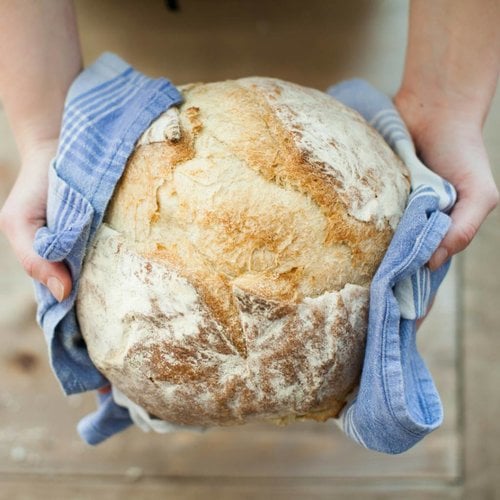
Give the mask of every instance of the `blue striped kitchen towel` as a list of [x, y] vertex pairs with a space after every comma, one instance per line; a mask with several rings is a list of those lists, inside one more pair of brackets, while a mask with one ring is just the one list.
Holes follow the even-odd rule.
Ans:
[[384, 138], [405, 163], [410, 172], [412, 189], [407, 206], [388, 249], [371, 284], [370, 293], [369, 322], [365, 355], [359, 389], [341, 413], [337, 422], [347, 435], [366, 448], [391, 454], [401, 453], [409, 449], [441, 424], [443, 417], [442, 405], [431, 375], [416, 347], [416, 320], [424, 316], [450, 265], [449, 261], [432, 273], [426, 264], [446, 234], [451, 222], [448, 214], [456, 200], [456, 193], [451, 185], [422, 164], [416, 154], [410, 135], [390, 99], [363, 80], [355, 79], [338, 84], [327, 90], [330, 95], [359, 112]]
[[[415, 349], [415, 319], [422, 316], [446, 271], [447, 265], [431, 274], [424, 265], [448, 228], [449, 220], [444, 213], [454, 204], [454, 190], [419, 163], [408, 135], [390, 101], [364, 82], [350, 81], [330, 89], [336, 98], [361, 112], [384, 136], [410, 168], [414, 191], [400, 225], [372, 285], [370, 319], [365, 363], [359, 392], [342, 414], [341, 425], [350, 437], [370, 448], [393, 453], [406, 449], [437, 425], [441, 418], [439, 400], [430, 377]], [[38, 303], [37, 317], [48, 342], [52, 367], [65, 392], [69, 394], [100, 388], [108, 383], [92, 364], [79, 330], [74, 308], [83, 257], [100, 224], [107, 205], [137, 139], [155, 118], [171, 106], [181, 103], [182, 97], [171, 83], [164, 79], [150, 80], [113, 54], [105, 54], [79, 76], [72, 86], [67, 98], [58, 153], [51, 166], [46, 226], [38, 231], [34, 247], [43, 258], [67, 263], [73, 277], [74, 286], [70, 297], [59, 305], [43, 285], [35, 284]], [[134, 409], [126, 403], [119, 405], [111, 392], [99, 395], [99, 409], [79, 422], [79, 433], [89, 444], [96, 444], [129, 426]]]
[[[104, 212], [137, 140], [154, 119], [170, 107], [182, 103], [182, 95], [168, 80], [148, 78], [114, 55], [106, 53], [79, 75], [70, 88], [65, 105], [57, 154], [50, 168], [47, 214], [47, 224], [36, 233], [34, 248], [40, 256], [51, 261], [64, 261], [71, 271], [73, 282], [71, 295], [59, 304], [42, 284], [35, 283], [38, 306], [37, 319], [45, 334], [52, 367], [65, 393], [70, 394], [101, 388], [109, 383], [95, 367], [90, 359], [76, 319], [74, 307], [84, 254], [102, 220]], [[80, 428], [81, 437], [94, 444], [131, 424], [127, 409], [116, 406], [109, 393], [99, 396], [101, 404], [97, 414], [85, 420]]]

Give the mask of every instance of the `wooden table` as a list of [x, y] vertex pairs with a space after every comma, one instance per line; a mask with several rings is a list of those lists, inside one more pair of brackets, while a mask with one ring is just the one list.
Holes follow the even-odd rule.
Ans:
[[[33, 321], [34, 307], [30, 283], [22, 273], [2, 236], [0, 245], [0, 498], [21, 499], [227, 499], [406, 498], [497, 498], [500, 439], [498, 386], [500, 382], [498, 323], [500, 319], [498, 272], [495, 267], [500, 242], [497, 211], [463, 261], [457, 260], [447, 278], [430, 317], [419, 332], [419, 345], [435, 379], [445, 407], [444, 425], [409, 452], [399, 456], [387, 456], [361, 449], [343, 436], [332, 424], [303, 423], [281, 428], [263, 425], [211, 430], [203, 434], [182, 433], [160, 436], [130, 430], [93, 449], [81, 443], [74, 428], [80, 417], [95, 408], [92, 394], [64, 398], [49, 368], [43, 338]], [[264, 2], [181, 0], [181, 15], [166, 12], [161, 1], [149, 3], [147, 10], [142, 2], [85, 0], [77, 2], [85, 61], [91, 62], [102, 49], [114, 50], [149, 74], [166, 74], [176, 83], [219, 79], [254, 74], [275, 76], [320, 88], [346, 77], [362, 75], [390, 94], [398, 87], [404, 55], [407, 1], [325, 2], [321, 0]], [[13, 143], [0, 109], [0, 197], [4, 197], [13, 180], [17, 159]], [[500, 164], [498, 137], [500, 103], [496, 100], [486, 133], [493, 165]]]

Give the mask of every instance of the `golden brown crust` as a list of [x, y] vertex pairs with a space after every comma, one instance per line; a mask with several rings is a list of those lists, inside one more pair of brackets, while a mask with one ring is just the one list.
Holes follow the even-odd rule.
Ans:
[[[91, 251], [92, 273], [83, 276], [78, 306], [81, 327], [85, 334], [92, 359], [116, 387], [153, 415], [166, 421], [189, 425], [231, 425], [258, 419], [271, 419], [282, 423], [296, 419], [310, 418], [322, 420], [338, 413], [358, 381], [364, 350], [364, 328], [367, 312], [367, 289], [351, 285], [339, 292], [334, 292], [296, 304], [287, 304], [258, 297], [236, 289], [235, 293], [247, 350], [245, 357], [238, 353], [224, 335], [224, 329], [198, 296], [188, 296], [191, 285], [161, 264], [144, 260], [127, 247], [115, 232], [105, 228]], [[136, 296], [147, 282], [151, 284], [145, 296], [129, 311], [121, 302], [121, 298], [109, 293], [101, 293], [93, 284], [109, 278], [119, 287], [126, 288], [127, 295]], [[103, 320], [120, 328], [103, 333]], [[109, 262], [118, 262], [117, 270], [110, 268]], [[84, 314], [92, 305], [94, 314]], [[195, 315], [196, 322], [189, 321]], [[102, 308], [95, 307], [98, 301]]]
[[[120, 248], [109, 258], [106, 243], [97, 238], [95, 257], [88, 259], [82, 278], [82, 290], [78, 306], [81, 325], [94, 362], [122, 392], [156, 416], [172, 422], [193, 425], [223, 425], [261, 418], [288, 420], [307, 418], [322, 420], [338, 414], [358, 380], [364, 344], [367, 288], [392, 236], [392, 221], [384, 217], [374, 198], [381, 187], [380, 165], [387, 161], [387, 177], [400, 183], [388, 205], [393, 218], [401, 214], [408, 187], [400, 163], [385, 144], [358, 116], [335, 103], [313, 95], [317, 107], [328, 106], [338, 119], [363, 131], [359, 156], [332, 132], [320, 145], [333, 158], [330, 162], [314, 155], [314, 150], [303, 145], [310, 139], [304, 112], [290, 104], [288, 93], [302, 90], [274, 80], [256, 79], [214, 84], [194, 84], [184, 89], [186, 103], [180, 108], [181, 140], [139, 146], [131, 157], [105, 217], [106, 224], [120, 233]], [[98, 267], [132, 263], [136, 277], [140, 275], [137, 293], [147, 297], [147, 315], [131, 302], [129, 313], [116, 313], [114, 321], [122, 325], [123, 335], [115, 332], [118, 345], [111, 349], [91, 333], [100, 330], [99, 320], [91, 317], [91, 290], [99, 286], [100, 275], [114, 274]], [[174, 291], [160, 281], [161, 269], [186, 281], [196, 297], [198, 317], [194, 335], [179, 337], [168, 333], [171, 324], [183, 320], [165, 310], [158, 289], [166, 296]], [[117, 309], [114, 297], [101, 296], [107, 310]], [[364, 200], [375, 203], [374, 215], [364, 216]], [[373, 166], [365, 150], [372, 147]], [[140, 330], [148, 333], [132, 342]], [[343, 296], [349, 297], [353, 304], [344, 303]]]

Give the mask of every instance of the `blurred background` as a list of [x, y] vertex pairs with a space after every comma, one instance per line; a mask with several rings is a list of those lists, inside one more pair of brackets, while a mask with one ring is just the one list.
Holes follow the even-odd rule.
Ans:
[[[419, 346], [434, 375], [445, 406], [445, 421], [442, 427], [405, 455], [392, 457], [366, 451], [347, 440], [332, 424], [305, 423], [284, 427], [261, 425], [209, 430], [203, 434], [150, 435], [133, 428], [94, 449], [82, 443], [74, 430], [79, 418], [94, 409], [93, 394], [64, 397], [49, 368], [43, 335], [34, 321], [35, 309], [30, 280], [23, 274], [3, 235], [0, 240], [0, 498], [199, 499], [271, 498], [304, 499], [329, 498], [500, 498], [500, 395], [500, 362], [498, 257], [500, 217], [498, 209], [489, 218], [468, 250], [455, 262], [431, 314], [419, 333]], [[166, 76], [176, 84], [256, 75], [277, 77], [320, 89], [347, 77], [361, 76], [390, 95], [398, 89], [403, 67], [406, 38], [408, 2], [404, 0], [358, 0], [351, 2], [316, 0], [252, 0], [180, 0], [180, 11], [170, 12], [161, 0], [136, 1], [128, 0], [82, 0], [76, 2], [85, 64], [91, 63], [102, 51], [114, 51], [141, 71], [153, 76]], [[0, 105], [0, 204], [5, 198], [15, 178], [19, 162], [13, 138]], [[485, 127], [485, 138], [497, 181], [500, 175], [500, 100], [497, 96]]]

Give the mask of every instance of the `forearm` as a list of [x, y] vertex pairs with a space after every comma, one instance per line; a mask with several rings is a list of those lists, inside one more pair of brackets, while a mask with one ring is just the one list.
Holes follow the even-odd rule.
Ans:
[[482, 126], [496, 88], [500, 66], [500, 0], [412, 0], [410, 8], [410, 21], [406, 62], [402, 86], [399, 94], [414, 104], [413, 115], [424, 115], [437, 111], [458, 113]]
[[0, 97], [11, 125], [22, 157], [28, 154], [35, 145], [57, 140], [59, 132], [65, 96], [71, 83], [81, 68], [81, 57], [74, 10], [72, 0], [0, 0]]

